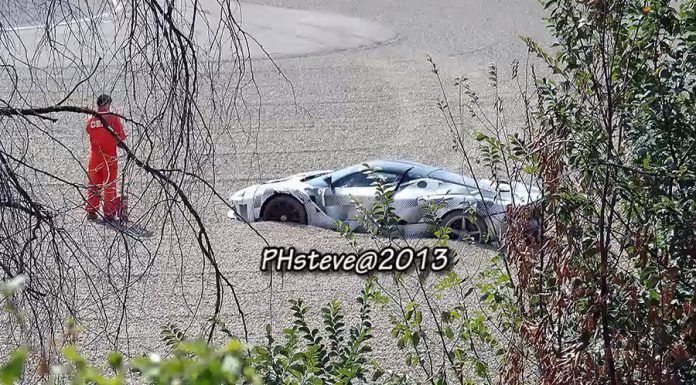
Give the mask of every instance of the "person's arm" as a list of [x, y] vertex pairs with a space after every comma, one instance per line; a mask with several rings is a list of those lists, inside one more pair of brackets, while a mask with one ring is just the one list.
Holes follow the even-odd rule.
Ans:
[[116, 121], [115, 127], [115, 131], [119, 137], [121, 141], [125, 141], [127, 136], [126, 135], [124, 127], [122, 121], [120, 117], [116, 117], [115, 121]]

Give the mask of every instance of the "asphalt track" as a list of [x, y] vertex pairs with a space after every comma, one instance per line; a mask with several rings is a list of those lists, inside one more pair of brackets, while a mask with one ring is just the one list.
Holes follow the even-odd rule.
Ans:
[[[499, 63], [501, 80], [509, 79], [512, 60], [526, 58], [526, 49], [517, 36], [528, 35], [547, 43], [542, 20], [543, 12], [536, 0], [394, 0], [372, 1], [338, 0], [262, 0], [242, 4], [242, 25], [272, 55], [294, 88], [282, 79], [260, 50], [254, 50], [255, 75], [261, 98], [259, 135], [240, 128], [233, 137], [221, 137], [218, 143], [217, 186], [225, 195], [254, 181], [315, 169], [337, 168], [375, 158], [408, 159], [463, 170], [461, 156], [452, 150], [450, 136], [435, 102], [442, 94], [425, 56], [432, 55], [448, 88], [455, 76], [468, 76], [474, 88], [487, 92], [486, 66], [492, 62]], [[356, 305], [352, 300], [358, 293], [364, 278], [350, 274], [332, 273], [292, 273], [269, 275], [258, 272], [264, 242], [243, 224], [228, 221], [224, 204], [215, 201], [202, 211], [222, 268], [236, 286], [253, 341], [261, 341], [264, 323], [271, 322], [277, 327], [289, 326], [287, 299], [302, 298], [315, 309], [335, 297], [345, 301], [350, 321], [355, 320]], [[198, 328], [209, 314], [214, 298], [209, 274], [201, 276], [198, 268], [183, 269], [201, 264], [195, 243], [177, 245], [174, 237], [168, 237], [164, 249], [184, 249], [191, 259], [161, 258], [148, 279], [132, 287], [126, 334], [122, 331], [119, 347], [135, 354], [161, 348], [158, 335], [160, 326], [170, 321]], [[346, 243], [338, 234], [318, 229], [263, 223], [254, 226], [272, 245], [327, 252], [350, 251]], [[493, 252], [484, 247], [456, 244], [463, 271], [474, 273]], [[394, 344], [388, 336], [387, 319], [379, 319], [375, 354], [393, 365], [403, 360], [393, 353]], [[99, 324], [88, 327], [87, 347], [95, 352], [114, 330], [114, 325]], [[60, 127], [62, 137], [74, 139], [72, 151], [87, 154], [87, 142], [80, 125]], [[237, 334], [242, 328], [230, 296], [226, 297], [224, 319]], [[47, 162], [70, 155], [53, 144], [42, 150]], [[31, 28], [16, 31], [30, 51], [33, 40]], [[197, 318], [191, 315], [203, 285], [206, 289]], [[36, 19], [26, 15], [9, 26], [27, 26]], [[463, 122], [466, 128], [477, 129], [475, 122]], [[501, 89], [505, 95], [514, 96], [511, 87]], [[514, 126], [517, 120], [511, 115], [509, 123]], [[472, 152], [476, 145], [470, 140]]]

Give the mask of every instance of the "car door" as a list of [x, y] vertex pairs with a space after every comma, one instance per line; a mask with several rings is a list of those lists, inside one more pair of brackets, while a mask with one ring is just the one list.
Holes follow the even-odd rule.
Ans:
[[362, 171], [357, 171], [332, 182], [332, 188], [325, 190], [323, 200], [326, 213], [334, 219], [350, 223], [355, 222], [360, 212], [356, 202], [371, 211], [375, 201], [376, 187], [372, 185], [376, 178], [380, 178], [386, 184], [394, 183], [398, 176], [393, 173], [382, 171], [373, 171], [371, 176]]
[[403, 180], [398, 184], [398, 188], [393, 197], [394, 201], [393, 205], [395, 214], [400, 218], [402, 224], [411, 224], [420, 222], [423, 217], [423, 212], [421, 208], [423, 201], [422, 199], [433, 186], [428, 184], [428, 180], [423, 173], [415, 170], [410, 170], [403, 176]]

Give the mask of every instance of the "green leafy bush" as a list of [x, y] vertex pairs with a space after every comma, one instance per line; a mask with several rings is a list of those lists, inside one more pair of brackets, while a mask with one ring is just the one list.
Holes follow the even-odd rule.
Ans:
[[[166, 325], [162, 340], [174, 349], [166, 358], [154, 353], [147, 356], [133, 358], [127, 362], [121, 353], [113, 352], [108, 355], [108, 372], [93, 364], [79, 352], [73, 344], [62, 348], [62, 363], [49, 367], [42, 357], [37, 372], [48, 383], [82, 385], [90, 384], [101, 385], [124, 385], [131, 376], [135, 376], [136, 381], [159, 385], [179, 384], [183, 385], [220, 384], [235, 384], [242, 383], [260, 385], [262, 381], [255, 371], [241, 341], [233, 338], [224, 347], [215, 347], [200, 339], [189, 339], [173, 325]], [[21, 383], [31, 352], [27, 347], [21, 347], [13, 352], [6, 361], [0, 365], [0, 385], [12, 385]], [[14, 297], [20, 293], [24, 286], [24, 279], [20, 276], [5, 283], [1, 288], [7, 311], [12, 315], [20, 315], [20, 309], [12, 305]]]
[[[133, 374], [146, 383], [161, 385], [168, 384], [236, 384], [242, 382], [259, 385], [262, 383], [261, 378], [257, 376], [244, 351], [242, 344], [239, 340], [233, 340], [224, 348], [212, 348], [203, 339], [179, 343], [169, 357], [163, 358], [156, 354], [135, 358], [126, 363], [120, 353], [114, 352], [109, 355], [108, 366], [113, 373], [109, 374], [100, 368], [92, 364], [73, 346], [68, 346], [62, 350], [65, 363], [53, 366], [47, 374], [47, 383], [63, 383], [68, 382], [75, 385], [93, 384], [100, 385], [124, 385], [129, 375]], [[4, 385], [14, 385], [22, 380], [29, 353], [25, 347], [13, 352], [8, 361], [0, 367], [0, 383]]]
[[[41, 374], [50, 383], [61, 383], [68, 382], [73, 384], [124, 385], [131, 375], [134, 380], [158, 385], [183, 384], [276, 384], [280, 385], [303, 384], [327, 384], [346, 385], [368, 381], [368, 374], [373, 382], [383, 376], [384, 372], [370, 359], [372, 332], [372, 305], [377, 297], [372, 280], [367, 280], [360, 294], [356, 299], [359, 306], [359, 320], [356, 326], [347, 328], [339, 300], [334, 300], [321, 308], [322, 331], [311, 326], [307, 318], [310, 310], [300, 299], [290, 301], [293, 314], [292, 324], [283, 330], [283, 342], [276, 341], [272, 335], [270, 326], [267, 327], [267, 343], [263, 345], [245, 347], [241, 341], [231, 335], [223, 323], [218, 320], [212, 320], [229, 339], [223, 347], [217, 347], [200, 338], [189, 336], [175, 324], [168, 324], [162, 327], [161, 340], [172, 351], [164, 357], [155, 353], [127, 360], [118, 352], [109, 353], [107, 371], [91, 364], [72, 344], [62, 349], [62, 359], [64, 363], [55, 365]], [[5, 363], [0, 366], [0, 385], [14, 385], [22, 380], [30, 351], [21, 347], [13, 353]], [[5, 297], [10, 298], [22, 289], [22, 280], [15, 280], [4, 286]], [[386, 376], [386, 382], [397, 383], [398, 376]]]
[[528, 47], [542, 58], [554, 75], [537, 79], [538, 106], [535, 110], [539, 131], [533, 150], [540, 154], [539, 171], [548, 198], [545, 209], [548, 239], [535, 253], [518, 244], [508, 256], [517, 263], [528, 298], [520, 299], [525, 308], [522, 333], [541, 362], [540, 373], [545, 381], [596, 383], [686, 384], [696, 382], [696, 324], [694, 288], [696, 284], [695, 234], [696, 193], [693, 182], [696, 171], [696, 117], [694, 84], [696, 79], [696, 2], [687, 0], [676, 6], [667, 1], [605, 1], [581, 3], [573, 1], [546, 0], [549, 28], [558, 41], [549, 55], [527, 38]]
[[283, 329], [284, 340], [281, 344], [272, 337], [270, 326], [267, 328], [266, 344], [253, 349], [252, 362], [255, 369], [263, 377], [264, 383], [271, 385], [292, 384], [334, 384], [347, 385], [366, 380], [366, 374], [372, 369], [368, 356], [372, 349], [369, 343], [372, 337], [371, 305], [375, 295], [372, 281], [368, 280], [356, 301], [360, 304], [359, 317], [359, 324], [349, 329], [345, 325], [340, 302], [334, 300], [321, 309], [323, 324], [323, 334], [318, 328], [314, 328], [308, 323], [307, 316], [309, 309], [302, 300], [292, 300], [293, 326]]

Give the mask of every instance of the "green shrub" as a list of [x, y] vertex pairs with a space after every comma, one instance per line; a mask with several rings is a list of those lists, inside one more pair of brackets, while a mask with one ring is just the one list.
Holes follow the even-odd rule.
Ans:
[[339, 301], [334, 300], [321, 309], [324, 332], [312, 327], [306, 319], [309, 309], [302, 300], [292, 300], [293, 326], [283, 329], [284, 342], [278, 342], [272, 337], [270, 325], [267, 329], [266, 344], [254, 347], [251, 360], [255, 369], [263, 378], [265, 383], [270, 385], [311, 384], [335, 384], [346, 385], [366, 381], [366, 374], [372, 370], [368, 355], [372, 350], [369, 343], [372, 337], [371, 305], [375, 295], [372, 281], [368, 280], [356, 301], [360, 304], [359, 324], [347, 330]]

